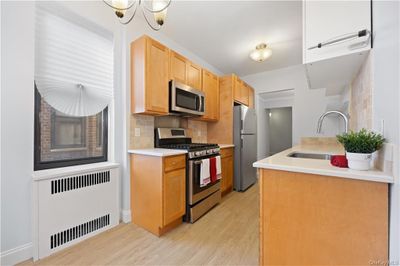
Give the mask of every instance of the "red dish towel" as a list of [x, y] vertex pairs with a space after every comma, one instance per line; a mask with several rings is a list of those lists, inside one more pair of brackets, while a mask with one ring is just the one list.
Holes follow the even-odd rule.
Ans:
[[331, 158], [331, 163], [334, 167], [335, 166], [343, 168], [348, 168], [348, 162], [345, 155], [332, 155]]
[[212, 183], [217, 181], [217, 174], [216, 159], [217, 158], [213, 157], [209, 159], [210, 161], [210, 175], [211, 181]]

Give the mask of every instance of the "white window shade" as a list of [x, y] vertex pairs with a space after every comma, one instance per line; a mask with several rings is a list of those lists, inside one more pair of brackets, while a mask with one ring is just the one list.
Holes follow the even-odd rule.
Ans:
[[73, 116], [89, 116], [99, 113], [111, 102], [113, 95], [113, 43], [111, 38], [90, 27], [81, 26], [81, 23], [72, 22], [72, 18], [67, 19], [39, 7], [37, 9], [35, 39], [35, 81], [37, 89], [46, 102], [60, 112]]

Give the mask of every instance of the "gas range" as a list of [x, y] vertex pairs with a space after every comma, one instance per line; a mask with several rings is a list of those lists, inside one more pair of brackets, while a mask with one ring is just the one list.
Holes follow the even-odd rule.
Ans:
[[177, 129], [165, 128], [157, 128], [155, 134], [155, 147], [160, 148], [173, 149], [188, 150], [188, 158], [192, 159], [212, 155], [218, 155], [220, 151], [220, 147], [216, 144], [198, 143], [192, 143], [191, 138], [187, 138], [185, 129], [175, 128]]
[[210, 161], [219, 157], [220, 147], [216, 144], [196, 143], [192, 143], [191, 138], [187, 137], [185, 129], [177, 128], [157, 128], [155, 131], [155, 147], [159, 148], [176, 149], [180, 149], [188, 151], [186, 159], [186, 212], [184, 220], [193, 223], [214, 206], [221, 201], [220, 179], [215, 180], [204, 186], [199, 185], [202, 171], [206, 171]]

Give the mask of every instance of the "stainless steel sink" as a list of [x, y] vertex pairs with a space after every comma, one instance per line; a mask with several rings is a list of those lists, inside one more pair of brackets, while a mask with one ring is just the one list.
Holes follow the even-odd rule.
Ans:
[[323, 154], [305, 153], [297, 152], [293, 152], [287, 155], [288, 157], [297, 158], [312, 159], [329, 160], [330, 160], [331, 156], [330, 154]]

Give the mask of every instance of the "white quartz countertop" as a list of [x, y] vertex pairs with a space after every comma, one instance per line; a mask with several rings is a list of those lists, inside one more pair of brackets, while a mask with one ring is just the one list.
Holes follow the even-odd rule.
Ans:
[[132, 149], [128, 150], [128, 153], [135, 154], [145, 155], [152, 156], [164, 157], [178, 155], [185, 154], [188, 152], [185, 150], [168, 149], [158, 148], [151, 148], [147, 149]]
[[220, 148], [220, 149], [229, 148], [235, 147], [235, 145], [233, 144], [218, 144]]
[[285, 171], [305, 173], [338, 177], [361, 180], [388, 183], [393, 183], [394, 179], [393, 176], [382, 171], [375, 169], [367, 171], [361, 171], [336, 167], [331, 165], [329, 160], [328, 160], [297, 158], [293, 158], [286, 156], [293, 152], [312, 153], [319, 153], [337, 155], [344, 154], [344, 151], [342, 147], [335, 145], [298, 145], [274, 155], [253, 163], [254, 167], [259, 168], [279, 170]]

